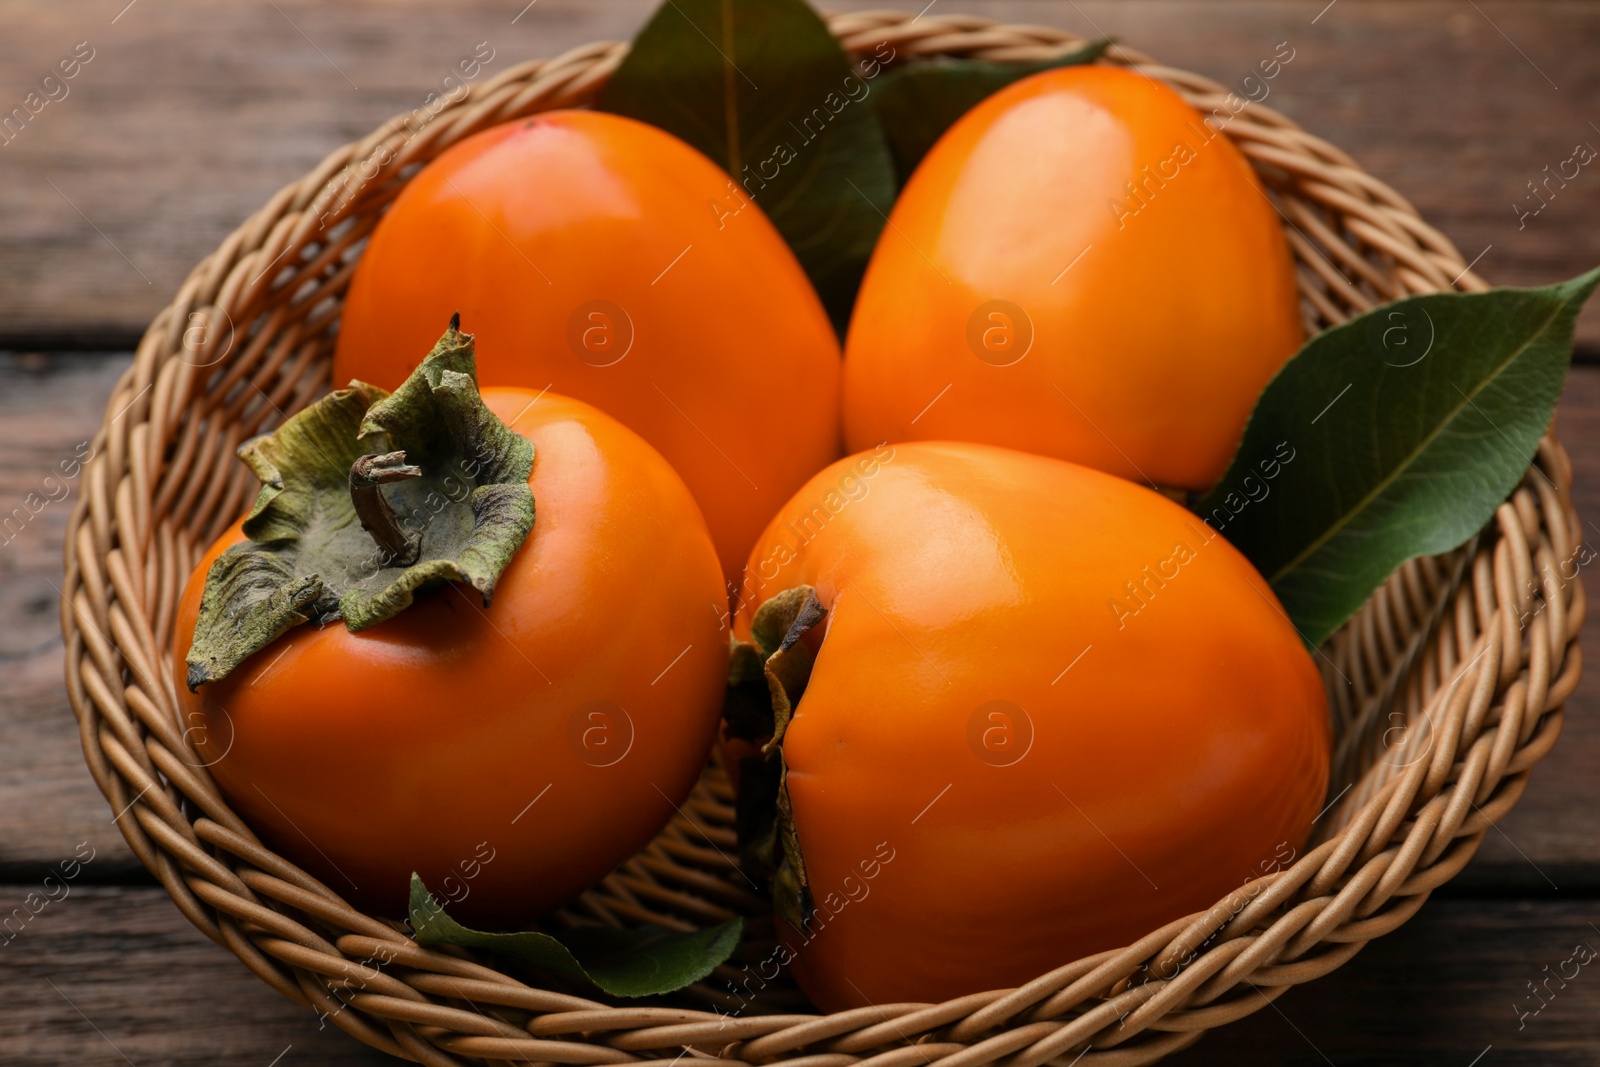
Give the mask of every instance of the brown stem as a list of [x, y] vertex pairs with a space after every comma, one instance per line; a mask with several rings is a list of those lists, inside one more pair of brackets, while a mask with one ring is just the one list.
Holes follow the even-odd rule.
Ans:
[[414, 562], [420, 546], [409, 538], [400, 526], [396, 515], [379, 488], [382, 484], [418, 477], [422, 474], [420, 467], [406, 464], [404, 451], [364, 455], [356, 460], [350, 469], [349, 480], [351, 499], [363, 529], [368, 532], [384, 555], [385, 566], [408, 566]]

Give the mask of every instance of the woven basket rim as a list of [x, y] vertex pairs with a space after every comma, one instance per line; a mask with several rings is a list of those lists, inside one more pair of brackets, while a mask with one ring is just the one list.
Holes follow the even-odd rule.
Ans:
[[[1324, 675], [1347, 680], [1332, 709], [1345, 741], [1339, 758], [1363, 777], [1328, 805], [1320, 842], [1288, 866], [1247, 883], [1206, 911], [1177, 919], [1128, 946], [1069, 963], [1015, 990], [986, 991], [940, 1005], [884, 1005], [836, 1013], [740, 1014], [702, 987], [707, 1010], [610, 1004], [590, 996], [530, 987], [481, 961], [422, 949], [261, 845], [217, 793], [176, 717], [173, 683], [164, 670], [173, 603], [196, 553], [243, 504], [241, 478], [178, 478], [320, 392], [339, 298], [362, 239], [416, 166], [487, 125], [591, 99], [626, 53], [627, 45], [603, 41], [502, 71], [412, 135], [395, 121], [332, 153], [304, 179], [285, 186], [197, 266], [147, 331], [111, 398], [67, 533], [62, 609], [67, 685], [89, 766], [129, 844], [190, 920], [280, 992], [312, 1007], [367, 1044], [422, 1063], [451, 1064], [509, 1058], [594, 1065], [661, 1057], [749, 1065], [782, 1059], [804, 1067], [900, 1067], [940, 1060], [948, 1065], [1149, 1064], [1340, 965], [1370, 939], [1395, 929], [1471, 858], [1484, 834], [1519, 798], [1532, 768], [1559, 736], [1562, 704], [1578, 682], [1576, 642], [1585, 607], [1581, 584], [1558, 573], [1581, 539], [1570, 496], [1571, 464], [1551, 428], [1524, 480], [1480, 535], [1458, 551], [1405, 564], [1322, 650]], [[1487, 289], [1454, 247], [1399, 195], [1336, 148], [1214, 82], [1114, 44], [1101, 59], [1168, 83], [1221, 126], [1273, 191], [1296, 261], [1304, 307], [1314, 330], [1409, 292]], [[1038, 59], [1085, 43], [1064, 31], [961, 15], [876, 11], [827, 16], [831, 31], [857, 56], [887, 41], [908, 61], [943, 55], [1006, 60]], [[712, 771], [649, 852], [668, 866], [718, 829], [728, 785]], [[1401, 747], [1376, 746], [1376, 716], [1401, 707], [1408, 733]], [[350, 190], [350, 167], [382, 154], [377, 177]]]

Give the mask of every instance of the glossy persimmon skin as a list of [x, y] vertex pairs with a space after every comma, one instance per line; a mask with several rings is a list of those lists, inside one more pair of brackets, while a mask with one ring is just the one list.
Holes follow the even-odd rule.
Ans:
[[759, 208], [714, 163], [663, 130], [618, 116], [590, 111], [558, 111], [488, 129], [452, 147], [413, 177], [377, 227], [350, 283], [337, 344], [332, 380], [362, 379], [392, 390], [406, 377], [454, 311], [473, 325], [481, 383], [551, 390], [592, 403], [639, 433], [679, 471], [702, 508], [729, 580], [736, 580], [750, 545], [769, 517], [804, 480], [841, 453], [839, 344], [820, 301], [791, 251]]
[[[1207, 908], [1242, 883], [1292, 861], [1323, 801], [1330, 758], [1326, 703], [1318, 672], [1267, 584], [1238, 552], [1176, 503], [1128, 481], [1051, 458], [966, 443], [909, 443], [842, 460], [817, 475], [773, 521], [752, 557], [735, 631], [747, 636], [754, 608], [783, 589], [810, 584], [829, 611], [813, 673], [782, 743], [795, 826], [817, 912], [809, 936], [778, 920], [798, 983], [824, 1011], [874, 1003], [937, 1002], [979, 991], [1020, 985], [1080, 957], [1131, 942], [1171, 920]], [[1123, 583], [1143, 586], [1142, 607]]]
[[1261, 388], [1304, 340], [1293, 267], [1280, 218], [1241, 153], [1171, 89], [1134, 72], [1106, 66], [1080, 66], [1037, 74], [1001, 90], [958, 121], [929, 152], [900, 195], [865, 275], [846, 344], [845, 415], [847, 445], [854, 451], [885, 441], [949, 439], [989, 443], [1062, 458], [1163, 487], [1205, 490], [1224, 472]]
[[230, 805], [266, 842], [357, 905], [387, 915], [404, 915], [409, 875], [416, 870], [454, 916], [486, 925], [512, 924], [553, 910], [610, 871], [653, 837], [692, 788], [715, 734], [728, 663], [718, 610], [727, 600], [710, 536], [686, 488], [664, 460], [618, 421], [579, 401], [520, 389], [485, 389], [487, 406], [534, 443], [535, 528], [498, 581], [491, 606], [459, 583], [425, 595], [391, 621], [354, 635], [341, 624], [297, 627], [226, 676], [191, 695], [184, 686], [184, 664], [206, 572], [216, 555], [243, 537], [237, 525], [214, 544], [184, 590], [176, 620], [174, 668], [183, 726]]

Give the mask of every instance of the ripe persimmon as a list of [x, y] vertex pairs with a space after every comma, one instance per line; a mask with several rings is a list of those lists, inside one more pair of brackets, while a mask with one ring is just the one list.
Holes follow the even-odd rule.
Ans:
[[[777, 799], [741, 846], [772, 875], [785, 963], [822, 1010], [876, 1003], [933, 1002], [1024, 983], [1077, 958], [1131, 942], [1171, 920], [1208, 907], [1243, 882], [1289, 863], [1304, 844], [1325, 794], [1330, 746], [1325, 696], [1317, 668], [1266, 583], [1235, 548], [1170, 499], [1123, 479], [1061, 460], [971, 443], [913, 442], [842, 460], [816, 475], [774, 519], [752, 555], [737, 620], [727, 733], [747, 741], [776, 733], [765, 760], [744, 760], [739, 786]], [[765, 724], [751, 712], [771, 692]]]
[[[231, 807], [273, 848], [364, 909], [404, 916], [412, 871], [461, 919], [494, 926], [515, 923], [557, 908], [644, 845], [669, 819], [702, 770], [715, 733], [727, 662], [727, 640], [718, 614], [727, 597], [710, 535], [687, 488], [663, 458], [617, 420], [578, 400], [511, 387], [467, 392], [471, 340], [453, 331], [411, 380], [391, 397], [360, 383], [332, 395], [242, 450], [265, 484], [253, 514], [224, 533], [202, 558], [178, 604], [174, 649], [182, 727]], [[370, 513], [349, 507], [351, 459], [374, 444], [412, 451], [362, 457], [387, 481], [416, 471], [384, 489], [388, 540], [411, 541], [410, 564], [387, 554]], [[445, 418], [394, 417], [394, 403], [441, 359], [453, 360], [431, 385]], [[298, 565], [304, 576], [280, 585], [291, 606], [247, 585]], [[306, 554], [280, 567], [269, 556], [298, 541]], [[481, 432], [484, 406], [511, 431]], [[524, 449], [520, 468], [502, 457]]]
[[912, 174], [880, 238], [857, 300], [846, 344], [845, 417], [847, 446], [854, 451], [885, 441], [952, 439], [996, 444], [1070, 460], [1163, 487], [1204, 490], [1222, 476], [1261, 388], [1304, 340], [1293, 266], [1279, 216], [1241, 152], [1170, 88], [1134, 71], [1096, 64], [1052, 70], [1023, 79], [980, 103], [947, 131]]
[[457, 309], [476, 331], [482, 384], [547, 389], [593, 404], [647, 439], [681, 474], [706, 517], [728, 580], [736, 580], [752, 541], [770, 516], [807, 477], [840, 454], [838, 341], [817, 295], [793, 254], [758, 206], [710, 160], [661, 129], [615, 115], [570, 109], [490, 128], [451, 147], [414, 176], [379, 223], [357, 265], [344, 306], [333, 369], [334, 382], [359, 378], [388, 389], [398, 385], [437, 336], [438, 325]]

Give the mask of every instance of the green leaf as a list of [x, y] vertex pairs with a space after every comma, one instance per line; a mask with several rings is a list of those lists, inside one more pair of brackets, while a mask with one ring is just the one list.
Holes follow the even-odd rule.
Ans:
[[893, 168], [880, 126], [866, 98], [872, 90], [815, 12], [802, 0], [668, 0], [643, 28], [597, 102], [599, 109], [645, 121], [676, 135], [725, 168], [743, 192], [762, 209], [795, 252], [841, 335], [859, 283], [895, 194]]
[[900, 185], [904, 185], [919, 162], [949, 127], [988, 96], [1020, 79], [1045, 70], [1094, 62], [1112, 42], [1103, 38], [1052, 59], [1021, 62], [1002, 62], [950, 58], [921, 61], [898, 68], [886, 74], [874, 89], [874, 105], [889, 141]]
[[477, 388], [473, 335], [460, 333], [458, 316], [421, 364], [392, 395], [358, 380], [289, 417], [275, 432], [245, 442], [237, 453], [263, 485], [242, 529], [247, 538], [217, 558], [208, 572], [187, 663], [187, 685], [191, 690], [222, 678], [294, 626], [343, 620], [350, 632], [366, 630], [405, 611], [419, 594], [452, 581], [472, 586], [488, 605], [499, 577], [526, 539], [534, 524], [535, 504], [528, 481], [535, 455], [531, 441], [509, 429], [484, 405]]
[[655, 926], [623, 929], [588, 927], [564, 931], [560, 939], [540, 932], [492, 933], [468, 929], [450, 917], [414, 872], [410, 887], [410, 921], [417, 943], [426, 946], [450, 945], [482, 950], [529, 967], [586, 979], [606, 993], [617, 997], [640, 997], [674, 992], [704, 978], [735, 951], [743, 934], [743, 919], [736, 919], [689, 933], [679, 933]]
[[1376, 309], [1312, 338], [1266, 387], [1256, 404], [1229, 470], [1195, 510], [1245, 554], [1270, 582], [1304, 639], [1314, 647], [1331, 635], [1400, 564], [1413, 557], [1453, 550], [1483, 526], [1522, 478], [1562, 392], [1577, 312], [1600, 281], [1598, 269], [1565, 283], [1536, 289], [1499, 289], [1477, 294], [1443, 293], [1412, 297]]

